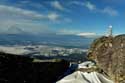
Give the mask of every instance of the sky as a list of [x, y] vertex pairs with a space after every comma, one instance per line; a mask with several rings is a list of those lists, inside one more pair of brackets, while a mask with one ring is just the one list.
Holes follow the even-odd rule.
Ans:
[[11, 29], [15, 29], [15, 27], [21, 29], [20, 31], [24, 31], [26, 32], [38, 34], [43, 33], [51, 34], [49, 33], [64, 34], [71, 34], [94, 35], [103, 35], [107, 33], [108, 27], [110, 25], [112, 25], [113, 29], [113, 34], [124, 34], [125, 32], [125, 9], [124, 11], [125, 5], [125, 0], [0, 0], [0, 33], [6, 32]]

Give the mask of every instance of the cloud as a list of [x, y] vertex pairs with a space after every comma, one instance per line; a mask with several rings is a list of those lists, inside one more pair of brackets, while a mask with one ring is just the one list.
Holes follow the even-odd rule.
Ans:
[[98, 34], [91, 32], [86, 32], [84, 33], [79, 33], [76, 35], [81, 36], [96, 36]]
[[53, 21], [58, 20], [56, 19], [60, 17], [59, 16], [58, 14], [54, 14], [54, 13], [44, 15], [40, 13], [33, 11], [19, 8], [5, 5], [0, 5], [0, 26], [1, 24], [0, 29], [0, 33], [2, 33], [6, 31], [11, 27], [15, 25], [20, 28], [24, 29], [26, 32], [37, 33], [41, 33], [45, 32], [47, 33], [51, 33], [51, 29], [47, 27], [50, 25], [46, 23], [49, 21]]
[[18, 6], [25, 7], [26, 6], [38, 9], [44, 9], [45, 7], [44, 8], [43, 4], [35, 2], [29, 1], [18, 1], [20, 2], [15, 4]]
[[75, 30], [62, 29], [58, 31], [57, 34], [66, 35], [75, 35], [80, 32]]
[[115, 10], [110, 7], [105, 7], [102, 11], [102, 13], [105, 13], [111, 16], [117, 16], [118, 15], [118, 11]]
[[51, 5], [56, 9], [61, 10], [59, 11], [64, 11], [65, 9], [61, 4], [59, 1], [55, 1], [51, 2]]
[[60, 16], [56, 13], [49, 13], [48, 15], [48, 19], [52, 21], [57, 21], [58, 20]]
[[[52, 1], [51, 4], [51, 6], [58, 10], [68, 12], [70, 12], [70, 10], [69, 10], [62, 5], [61, 2], [57, 1]], [[66, 5], [66, 4], [65, 3], [65, 5]]]
[[53, 7], [57, 9], [62, 11], [63, 10], [65, 9], [60, 3], [59, 1], [53, 1], [51, 4]]
[[7, 19], [12, 18], [18, 18], [22, 19], [35, 20], [45, 20], [56, 21], [59, 20], [57, 19], [62, 20], [58, 18], [62, 17], [58, 14], [53, 12], [51, 13], [47, 13], [46, 15], [33, 11], [28, 10], [15, 7], [10, 6], [0, 5], [0, 14], [1, 16], [0, 17], [4, 16], [3, 19], [5, 19], [9, 18]]
[[68, 4], [71, 5], [78, 5], [83, 6], [85, 4], [83, 2], [77, 1], [72, 1]]
[[93, 4], [89, 2], [85, 2], [83, 5], [90, 10], [96, 10], [96, 6]]
[[120, 13], [118, 11], [110, 7], [105, 6], [104, 8], [99, 8], [94, 4], [89, 1], [84, 2], [74, 1], [71, 3], [77, 5], [82, 6], [90, 10], [91, 11], [95, 11], [93, 12], [105, 14], [112, 16], [116, 16]]
[[6, 30], [7, 32], [9, 28], [13, 28], [13, 26], [17, 26], [15, 27], [20, 28], [25, 31], [31, 33], [39, 33], [43, 32], [48, 29], [49, 29], [47, 25], [42, 23], [38, 23], [31, 20], [23, 19], [9, 19], [1, 20], [0, 18], [0, 26], [1, 24], [0, 29], [0, 33], [6, 33]]
[[84, 36], [96, 36], [97, 34], [93, 32], [84, 32], [77, 30], [73, 30], [65, 29], [61, 29], [57, 34], [67, 35], [71, 35]]
[[71, 23], [72, 21], [73, 20], [67, 17], [63, 17], [63, 16], [58, 14], [54, 12], [50, 12], [49, 14], [48, 12], [47, 18], [51, 21], [57, 23], [63, 23], [61, 22], [66, 23]]
[[62, 22], [66, 23], [72, 20], [68, 19], [70, 18], [65, 17], [65, 18], [61, 15], [57, 13], [53, 12], [48, 13], [44, 14], [31, 10], [24, 9], [17, 7], [10, 6], [6, 5], [0, 5], [0, 33], [5, 32], [9, 28], [15, 25], [20, 28], [21, 28], [27, 32], [36, 33], [53, 33], [52, 29], [48, 27], [58, 22], [62, 23], [60, 22]]
[[74, 5], [76, 5], [85, 7], [90, 10], [96, 10], [96, 5], [88, 1], [84, 2], [77, 1], [73, 1], [69, 4]]
[[45, 18], [45, 16], [36, 12], [28, 10], [23, 9], [10, 6], [0, 5], [0, 15], [6, 15], [7, 16], [8, 15], [18, 17], [22, 17], [22, 16], [27, 18], [34, 19], [41, 19]]

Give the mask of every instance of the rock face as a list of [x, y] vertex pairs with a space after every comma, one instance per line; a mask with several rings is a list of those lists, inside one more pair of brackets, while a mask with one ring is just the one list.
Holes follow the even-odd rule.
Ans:
[[106, 37], [104, 36], [95, 40], [92, 44], [88, 53], [88, 58], [96, 61], [98, 66], [99, 66], [99, 68], [103, 69], [105, 73], [106, 72], [111, 78], [111, 79], [115, 81], [115, 83], [125, 83], [125, 35], [119, 35], [115, 37]]

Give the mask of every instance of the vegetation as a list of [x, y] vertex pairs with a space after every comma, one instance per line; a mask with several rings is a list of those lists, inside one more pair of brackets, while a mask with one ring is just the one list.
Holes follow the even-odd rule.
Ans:
[[59, 79], [68, 68], [69, 66], [69, 62], [62, 60], [57, 60], [57, 63], [56, 60], [53, 60], [56, 62], [33, 62], [34, 60], [35, 59], [19, 55], [15, 55], [3, 53], [0, 53], [0, 83], [53, 83]]

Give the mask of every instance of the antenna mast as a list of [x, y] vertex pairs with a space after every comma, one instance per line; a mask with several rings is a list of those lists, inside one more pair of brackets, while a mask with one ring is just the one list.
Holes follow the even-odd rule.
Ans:
[[112, 25], [110, 25], [109, 28], [108, 32], [108, 36], [112, 36], [113, 35], [112, 32]]

